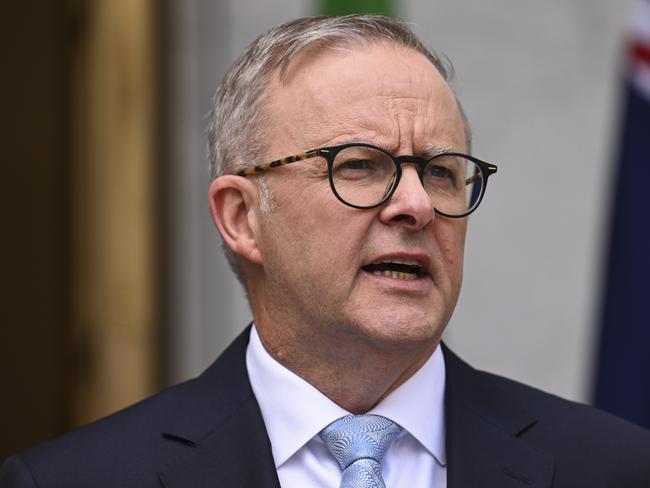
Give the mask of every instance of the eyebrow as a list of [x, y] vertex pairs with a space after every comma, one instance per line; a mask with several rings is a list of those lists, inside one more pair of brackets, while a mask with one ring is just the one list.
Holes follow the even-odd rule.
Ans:
[[[416, 154], [427, 158], [431, 158], [440, 154], [451, 152], [459, 152], [449, 145], [429, 144], [425, 144], [422, 149], [416, 152]], [[345, 138], [335, 144], [336, 146], [355, 143], [368, 143], [369, 141], [356, 138]], [[392, 151], [384, 145], [374, 141], [370, 144], [372, 144], [382, 148], [392, 154]]]
[[421, 156], [430, 158], [444, 153], [451, 152], [456, 152], [452, 146], [447, 145], [429, 144], [425, 144], [420, 152]]

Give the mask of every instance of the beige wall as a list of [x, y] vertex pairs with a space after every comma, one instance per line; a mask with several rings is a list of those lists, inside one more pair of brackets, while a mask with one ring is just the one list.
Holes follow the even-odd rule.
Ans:
[[623, 64], [623, 23], [629, 1], [611, 2], [606, 0], [537, 2], [530, 0], [465, 1], [441, 0], [430, 2], [410, 0], [403, 6], [406, 18], [417, 19], [416, 30], [432, 45], [444, 51], [456, 63], [457, 87], [475, 131], [475, 154], [499, 164], [499, 174], [491, 181], [484, 206], [470, 220], [464, 289], [447, 337], [448, 342], [476, 366], [510, 376], [573, 399], [590, 400], [593, 349], [599, 309], [600, 276], [604, 226], [609, 211], [610, 187], [618, 125], [618, 100]]

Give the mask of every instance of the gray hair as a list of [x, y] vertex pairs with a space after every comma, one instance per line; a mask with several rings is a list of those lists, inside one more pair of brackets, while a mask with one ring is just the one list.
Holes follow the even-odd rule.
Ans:
[[[255, 40], [234, 63], [217, 89], [209, 117], [208, 136], [208, 152], [211, 179], [233, 173], [247, 166], [262, 163], [266, 140], [264, 128], [267, 89], [274, 75], [279, 74], [281, 82], [290, 64], [302, 50], [308, 47], [316, 49], [367, 46], [385, 41], [412, 49], [424, 55], [437, 69], [445, 81], [449, 82], [453, 74], [453, 67], [447, 58], [442, 58], [426, 47], [406, 25], [394, 19], [385, 16], [356, 14], [339, 17], [310, 17], [294, 20], [273, 28]], [[242, 276], [235, 258], [228, 248], [223, 246], [231, 268], [243, 284]], [[268, 210], [271, 196], [268, 186], [263, 182], [260, 195], [263, 204]], [[458, 104], [465, 127], [467, 147], [469, 152], [471, 140], [469, 124], [460, 104]]]

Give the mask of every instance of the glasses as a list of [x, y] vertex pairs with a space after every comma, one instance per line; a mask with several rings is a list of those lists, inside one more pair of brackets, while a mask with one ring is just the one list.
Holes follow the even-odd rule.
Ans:
[[324, 157], [327, 162], [330, 187], [335, 196], [344, 204], [354, 208], [365, 209], [377, 207], [389, 200], [394, 193], [400, 181], [403, 164], [412, 164], [417, 167], [419, 178], [431, 201], [432, 208], [435, 213], [451, 218], [465, 217], [477, 209], [485, 193], [488, 177], [497, 172], [497, 167], [468, 155], [452, 152], [444, 152], [429, 158], [414, 156], [393, 156], [383, 149], [366, 143], [352, 143], [310, 150], [299, 154], [241, 170], [235, 175], [247, 177], [258, 175], [268, 170], [315, 157]]

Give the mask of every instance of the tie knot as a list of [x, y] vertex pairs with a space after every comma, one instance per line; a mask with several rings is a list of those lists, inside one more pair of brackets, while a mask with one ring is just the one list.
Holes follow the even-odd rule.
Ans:
[[384, 455], [393, 441], [402, 432], [402, 427], [382, 416], [365, 414], [367, 415], [350, 415], [336, 420], [323, 429], [319, 435], [324, 442], [343, 470], [360, 459], [371, 459], [381, 464]]

